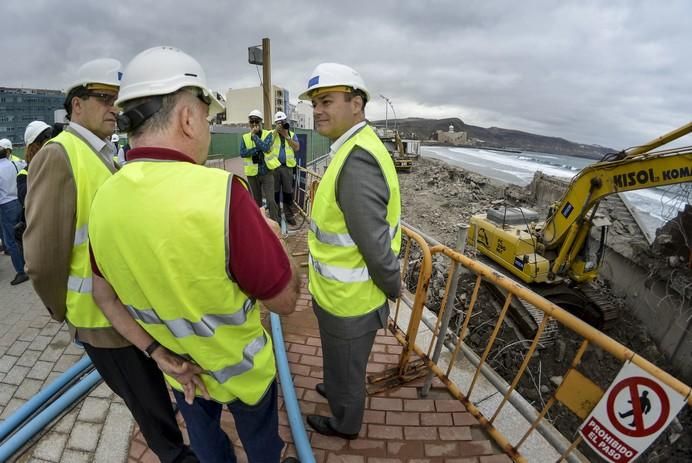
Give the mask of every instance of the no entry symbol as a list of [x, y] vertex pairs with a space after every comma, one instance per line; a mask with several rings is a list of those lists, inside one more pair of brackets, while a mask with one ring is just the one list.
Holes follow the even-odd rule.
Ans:
[[[636, 376], [624, 379], [613, 387], [608, 396], [606, 409], [608, 417], [614, 428], [624, 435], [632, 437], [644, 437], [658, 432], [665, 424], [669, 416], [670, 408], [670, 403], [667, 395], [660, 385], [648, 378]], [[623, 406], [626, 402], [627, 406]]]

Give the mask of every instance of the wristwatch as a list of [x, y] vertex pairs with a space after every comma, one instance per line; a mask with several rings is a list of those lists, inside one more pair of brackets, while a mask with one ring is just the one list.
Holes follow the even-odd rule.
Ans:
[[151, 358], [155, 350], [162, 346], [161, 345], [158, 341], [154, 340], [144, 351], [145, 355], [149, 358]]

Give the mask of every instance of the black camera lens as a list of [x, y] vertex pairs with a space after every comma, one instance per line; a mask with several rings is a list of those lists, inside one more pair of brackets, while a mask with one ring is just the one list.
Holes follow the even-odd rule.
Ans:
[[283, 122], [282, 125], [283, 128], [287, 130], [290, 128], [290, 124], [287, 122]]

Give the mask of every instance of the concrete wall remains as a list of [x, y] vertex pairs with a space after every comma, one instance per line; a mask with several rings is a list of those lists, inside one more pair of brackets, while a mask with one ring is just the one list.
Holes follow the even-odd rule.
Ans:
[[612, 288], [615, 295], [624, 299], [627, 307], [634, 316], [645, 325], [648, 333], [662, 352], [679, 372], [676, 376], [688, 384], [692, 383], [692, 306], [689, 299], [684, 300], [663, 281], [656, 276], [615, 252], [609, 252], [601, 269], [601, 277], [611, 282]]

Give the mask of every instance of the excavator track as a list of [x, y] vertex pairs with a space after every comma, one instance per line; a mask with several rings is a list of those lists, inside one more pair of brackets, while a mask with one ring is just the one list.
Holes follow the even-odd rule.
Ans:
[[595, 284], [592, 282], [590, 283], [579, 285], [579, 290], [585, 295], [588, 300], [597, 306], [601, 313], [602, 319], [602, 324], [601, 329], [607, 330], [612, 327], [616, 323], [620, 316], [619, 308], [614, 302], [613, 298], [609, 293], [605, 292]]
[[603, 294], [594, 284], [584, 284], [577, 287], [571, 287], [566, 285], [548, 286], [542, 286], [534, 288], [535, 291], [545, 298], [593, 326], [601, 330], [608, 329], [618, 317], [618, 311], [614, 304], [610, 301], [608, 296]]
[[[542, 321], [545, 314], [544, 312], [528, 302], [517, 298], [513, 298], [510, 304], [509, 316], [521, 333], [518, 333], [529, 339], [534, 337], [537, 330]], [[559, 326], [555, 319], [550, 319], [539, 339], [539, 348], [546, 348], [553, 345], [558, 335]], [[487, 281], [483, 281], [484, 286], [500, 305], [501, 305], [507, 296], [507, 291]]]
[[[587, 283], [573, 287], [564, 284], [552, 285], [532, 285], [527, 287], [564, 309], [598, 329], [606, 330], [616, 322], [619, 316], [619, 312], [611, 297], [595, 284]], [[544, 312], [528, 302], [514, 298], [511, 304], [510, 315], [525, 337], [533, 337], [544, 316]], [[554, 320], [550, 320], [539, 340], [541, 346], [547, 347], [553, 344], [558, 335], [558, 324]], [[486, 286], [498, 301], [503, 301], [507, 293], [500, 288], [485, 281]], [[477, 258], [484, 263], [502, 272], [505, 276], [525, 285], [512, 275], [508, 275], [495, 263], [490, 259], [482, 255]]]

